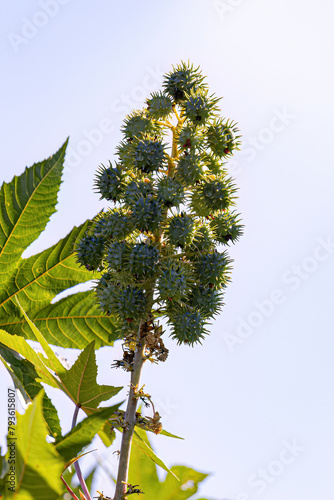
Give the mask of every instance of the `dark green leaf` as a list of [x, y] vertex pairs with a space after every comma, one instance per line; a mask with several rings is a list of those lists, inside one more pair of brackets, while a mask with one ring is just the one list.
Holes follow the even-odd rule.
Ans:
[[83, 448], [89, 444], [111, 415], [119, 408], [119, 404], [111, 407], [103, 408], [94, 412], [94, 413], [86, 418], [78, 424], [55, 445], [57, 452], [68, 462], [79, 454]]
[[60, 185], [67, 140], [56, 154], [47, 159], [28, 168], [19, 177], [15, 176], [11, 182], [3, 184], [0, 191], [0, 275], [6, 276], [16, 265], [20, 259], [22, 253], [38, 236], [44, 229], [50, 217], [54, 212]]

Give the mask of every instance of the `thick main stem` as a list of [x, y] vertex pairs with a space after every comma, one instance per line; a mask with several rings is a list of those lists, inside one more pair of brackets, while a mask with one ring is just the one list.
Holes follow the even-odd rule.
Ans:
[[123, 431], [118, 472], [114, 500], [122, 500], [127, 489], [126, 485], [130, 458], [131, 445], [135, 424], [137, 401], [135, 394], [135, 389], [139, 384], [141, 372], [144, 361], [144, 339], [139, 339], [135, 352], [133, 367], [133, 371], [131, 373], [131, 379], [130, 390], [128, 398], [127, 408], [124, 417], [126, 426]]

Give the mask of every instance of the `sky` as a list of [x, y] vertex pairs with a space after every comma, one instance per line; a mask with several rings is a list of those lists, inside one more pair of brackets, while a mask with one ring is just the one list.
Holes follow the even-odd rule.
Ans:
[[[134, 109], [140, 109], [151, 92], [159, 90], [163, 75], [182, 60], [200, 65], [212, 92], [224, 99], [220, 102], [223, 116], [237, 121], [242, 134], [242, 149], [230, 161], [229, 170], [239, 188], [238, 208], [245, 226], [245, 234], [229, 252], [234, 261], [232, 280], [225, 295], [225, 305], [202, 346], [179, 346], [165, 335], [170, 354], [165, 364], [145, 366], [142, 380], [156, 404], [166, 429], [185, 438], [184, 442], [157, 436], [152, 442], [157, 453], [168, 465], [184, 464], [211, 475], [202, 485], [199, 496], [220, 500], [333, 500], [334, 406], [332, 392], [334, 374], [333, 353], [333, 279], [334, 263], [332, 125], [333, 103], [333, 1], [285, 0], [199, 0], [141, 1], [15, 0], [3, 6], [0, 20], [1, 94], [1, 136], [0, 163], [1, 181], [9, 181], [26, 167], [53, 154], [70, 137], [58, 207], [45, 232], [29, 249], [30, 255], [45, 249], [105, 206], [92, 188], [97, 165], [114, 159], [123, 118]], [[98, 350], [99, 384], [128, 385], [127, 373], [109, 369], [112, 361], [121, 357], [120, 341], [114, 346]], [[105, 465], [95, 485], [108, 484], [105, 471], [116, 472], [117, 457], [97, 443], [99, 450], [86, 468], [98, 459]], [[69, 430], [73, 410], [66, 400], [49, 390], [60, 411], [64, 433]], [[4, 368], [0, 367], [1, 380], [0, 401], [5, 408], [8, 387], [12, 383]], [[71, 362], [79, 352], [58, 350]], [[5, 443], [4, 419], [0, 421], [0, 445]]]

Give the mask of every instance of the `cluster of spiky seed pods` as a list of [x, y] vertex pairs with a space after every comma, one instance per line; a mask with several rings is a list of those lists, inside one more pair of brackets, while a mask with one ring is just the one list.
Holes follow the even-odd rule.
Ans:
[[170, 326], [172, 336], [180, 343], [194, 344], [202, 339], [207, 332], [206, 325], [221, 309], [223, 291], [229, 281], [231, 261], [222, 246], [237, 240], [243, 231], [237, 214], [233, 211], [236, 191], [224, 165], [239, 145], [238, 130], [233, 122], [219, 117], [218, 98], [208, 94], [208, 88], [198, 68], [182, 63], [165, 76], [162, 91], [151, 94], [144, 109], [135, 111], [125, 119], [122, 129], [124, 137], [117, 150], [118, 159], [114, 165], [101, 166], [97, 173], [95, 186], [101, 197], [113, 205], [96, 218], [89, 232], [79, 244], [77, 251], [79, 262], [89, 269], [101, 271], [102, 275], [95, 289], [102, 309], [117, 319], [121, 333], [135, 328], [148, 317], [166, 317]]

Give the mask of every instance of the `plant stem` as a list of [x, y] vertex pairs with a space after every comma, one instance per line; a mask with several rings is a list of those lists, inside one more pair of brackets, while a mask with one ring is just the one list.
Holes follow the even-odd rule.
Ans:
[[[144, 361], [144, 340], [139, 338], [134, 357], [133, 370], [131, 373], [131, 379], [130, 390], [128, 398], [127, 408], [124, 416], [124, 420], [127, 424], [123, 431], [119, 465], [114, 500], [123, 500], [127, 488], [125, 483], [127, 482], [129, 464], [132, 438], [135, 425], [135, 419], [137, 403], [137, 399], [134, 392], [135, 388], [139, 383], [142, 368]], [[139, 333], [137, 337], [141, 337]]]
[[[91, 497], [84, 479], [78, 462], [77, 460], [74, 464], [75, 470], [84, 494], [87, 500], [91, 500]], [[72, 424], [72, 429], [75, 427], [79, 410], [80, 408], [77, 404], [75, 410], [73, 417]]]
[[79, 500], [78, 498], [68, 484], [67, 484], [62, 475], [61, 474], [61, 479], [65, 485], [66, 487], [66, 488], [71, 495], [74, 500]]

